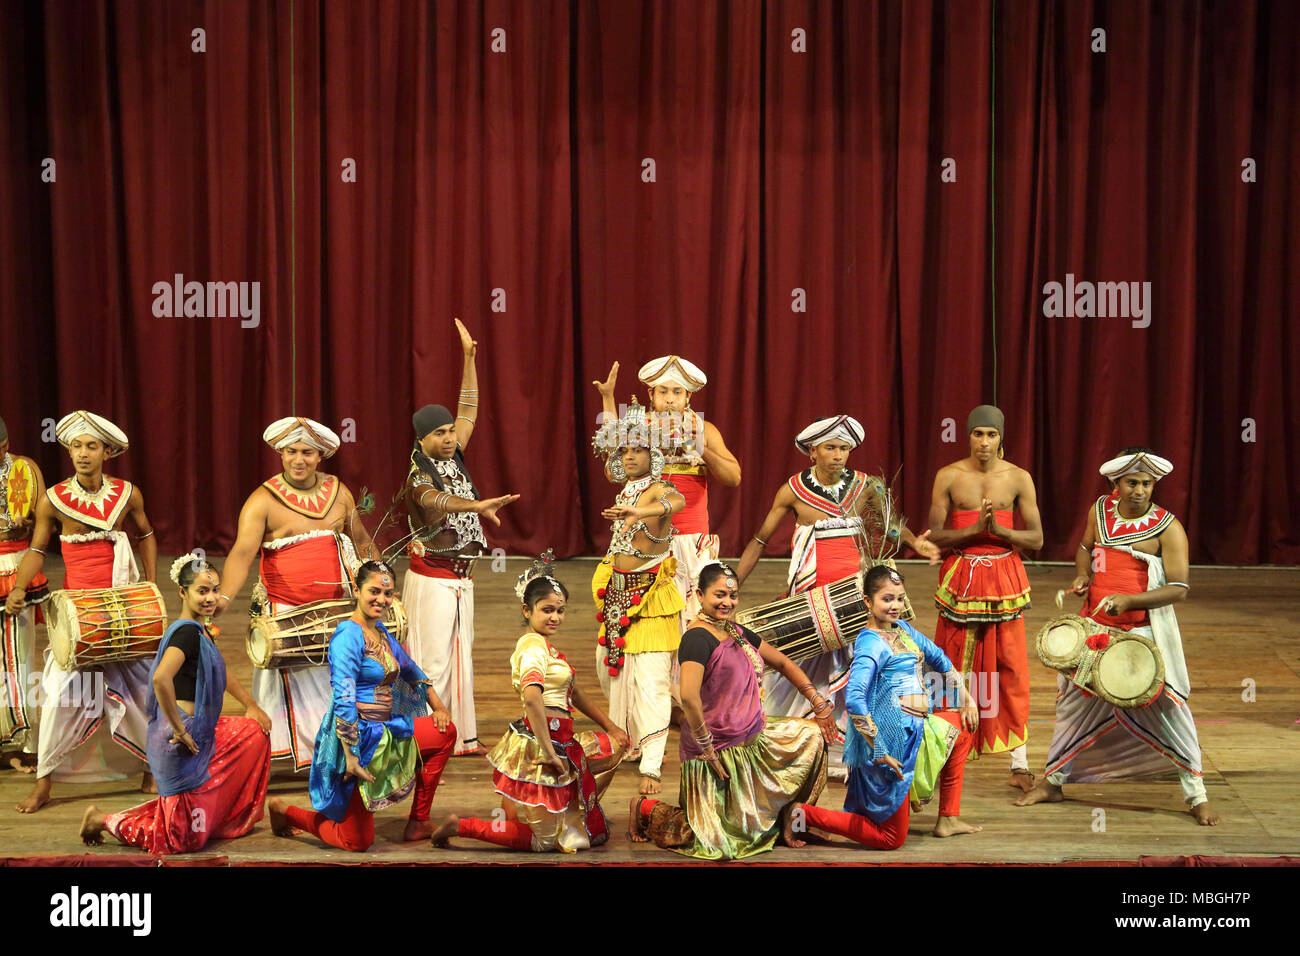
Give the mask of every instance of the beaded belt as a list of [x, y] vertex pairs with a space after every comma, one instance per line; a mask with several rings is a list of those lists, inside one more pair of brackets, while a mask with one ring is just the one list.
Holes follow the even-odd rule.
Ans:
[[923, 719], [928, 715], [928, 711], [920, 710], [900, 702], [899, 707], [902, 712], [911, 716]]
[[653, 584], [657, 574], [657, 570], [644, 572], [623, 572], [613, 569], [609, 583], [610, 588], [623, 591], [642, 590]]
[[478, 559], [477, 557], [454, 557], [448, 558], [440, 557], [424, 556], [422, 560], [428, 565], [448, 570], [462, 578], [471, 578]]

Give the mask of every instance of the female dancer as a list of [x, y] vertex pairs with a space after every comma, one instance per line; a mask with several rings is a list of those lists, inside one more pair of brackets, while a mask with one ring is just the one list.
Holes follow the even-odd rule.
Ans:
[[[573, 668], [551, 642], [564, 618], [568, 592], [550, 572], [549, 553], [522, 575], [516, 589], [528, 629], [518, 641], [511, 659], [511, 680], [523, 703], [525, 715], [510, 725], [506, 733], [489, 754], [496, 791], [501, 794], [508, 819], [493, 822], [450, 815], [433, 835], [433, 846], [444, 846], [456, 835], [522, 850], [573, 852], [602, 844], [608, 839], [608, 827], [599, 800], [627, 746], [629, 737], [576, 682]], [[604, 728], [605, 732], [573, 734], [572, 710], [574, 706]]]
[[[806, 805], [802, 808], [807, 825], [879, 849], [898, 849], [906, 840], [909, 814], [931, 798], [937, 781], [940, 792], [939, 816], [932, 834], [940, 838], [983, 829], [959, 819], [962, 776], [979, 717], [976, 705], [947, 657], [929, 639], [900, 618], [906, 603], [901, 573], [881, 564], [866, 574], [865, 589], [872, 619], [857, 637], [846, 692], [847, 707], [851, 720], [845, 748], [845, 762], [850, 768], [844, 813]], [[922, 673], [926, 670], [955, 678], [944, 686], [945, 702], [955, 696], [961, 713], [946, 708], [931, 715]]]
[[[738, 859], [771, 849], [779, 835], [788, 846], [805, 845], [794, 835], [790, 811], [804, 801], [815, 801], [826, 781], [826, 744], [838, 739], [830, 701], [818, 693], [800, 668], [754, 633], [730, 620], [739, 597], [736, 574], [725, 564], [713, 562], [702, 568], [697, 588], [702, 613], [683, 635], [679, 652], [682, 703], [680, 807], [638, 795], [629, 808], [629, 837], [636, 842], [653, 841], [656, 845], [704, 859]], [[781, 674], [809, 698], [816, 720], [764, 716], [760, 683], [765, 664]]]
[[[357, 601], [352, 616], [338, 625], [330, 640], [329, 663], [333, 696], [331, 710], [326, 715], [317, 734], [310, 776], [310, 794], [314, 812], [291, 805], [281, 797], [268, 802], [273, 833], [289, 837], [295, 828], [307, 831], [333, 846], [356, 853], [370, 848], [374, 838], [373, 812], [401, 801], [414, 790], [413, 804], [403, 839], [409, 842], [430, 836], [429, 811], [440, 777], [456, 743], [456, 733], [449, 714], [426, 677], [381, 622], [393, 600], [395, 576], [389, 565], [374, 560], [363, 563], [355, 574]], [[423, 715], [425, 700], [432, 714]]]
[[[217, 571], [193, 555], [183, 555], [173, 563], [170, 575], [180, 592], [183, 614], [169, 626], [160, 643], [150, 673], [152, 692], [148, 700], [147, 758], [158, 787], [158, 799], [106, 817], [95, 805], [86, 809], [79, 834], [87, 845], [100, 845], [105, 829], [122, 843], [163, 855], [201, 850], [211, 838], [224, 839], [246, 835], [261, 818], [269, 774], [270, 720], [233, 675], [228, 675], [209, 622], [220, 596]], [[221, 716], [222, 698], [227, 688], [246, 709], [246, 717]]]

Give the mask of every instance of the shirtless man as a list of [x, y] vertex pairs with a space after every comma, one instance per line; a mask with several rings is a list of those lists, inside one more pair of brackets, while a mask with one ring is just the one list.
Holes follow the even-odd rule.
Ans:
[[[20, 615], [27, 605], [28, 589], [39, 576], [51, 535], [58, 526], [65, 568], [64, 589], [107, 589], [155, 579], [157, 548], [140, 489], [130, 482], [103, 474], [104, 461], [128, 450], [128, 437], [113, 423], [98, 415], [80, 410], [63, 417], [56, 426], [57, 439], [69, 451], [75, 475], [49, 488], [37, 504], [31, 543], [19, 566], [5, 604], [7, 615]], [[49, 799], [54, 772], [62, 779], [93, 781], [120, 779], [127, 772], [143, 768], [142, 792], [156, 792], [145, 762], [150, 659], [101, 664], [102, 682], [96, 674], [92, 700], [82, 700], [85, 683], [76, 671], [65, 671], [47, 651], [42, 682], [42, 708], [38, 739], [37, 781], [30, 795], [15, 807], [21, 813], [37, 812]], [[143, 569], [142, 580], [125, 527], [130, 522]], [[110, 739], [126, 751], [106, 746]]]
[[[48, 582], [39, 572], [27, 585], [25, 595], [26, 607], [15, 615], [0, 607], [0, 751], [6, 754], [4, 760], [13, 769], [26, 773], [35, 773], [36, 717], [35, 708], [30, 706], [28, 682], [31, 664], [35, 657], [35, 630], [34, 607], [49, 598]], [[0, 418], [0, 602], [5, 601], [16, 579], [17, 571], [27, 553], [36, 507], [46, 494], [43, 476], [33, 459], [10, 453], [8, 432], [4, 421]]]
[[660, 448], [649, 445], [653, 430], [642, 406], [632, 403], [623, 420], [605, 423], [598, 431], [592, 444], [597, 454], [607, 456], [610, 476], [624, 485], [612, 506], [602, 511], [602, 516], [612, 521], [612, 539], [606, 556], [595, 572], [593, 586], [600, 624], [596, 653], [597, 674], [610, 703], [609, 717], [626, 730], [635, 752], [640, 754], [640, 794], [660, 793], [661, 768], [677, 683], [676, 653], [681, 637], [679, 616], [684, 604], [675, 580], [676, 560], [672, 557], [673, 515], [683, 509], [684, 497], [661, 475], [665, 456]]
[[[810, 459], [811, 467], [790, 478], [779, 490], [767, 515], [741, 556], [737, 573], [741, 584], [753, 570], [772, 536], [791, 513], [795, 518], [791, 558], [787, 578], [787, 594], [799, 594], [855, 574], [874, 559], [861, 550], [865, 535], [863, 514], [892, 515], [892, 502], [884, 481], [848, 467], [849, 453], [865, 439], [863, 426], [852, 416], [839, 415], [814, 422], [796, 436], [795, 446]], [[852, 658], [851, 648], [818, 655], [800, 665], [817, 690], [832, 700], [835, 706], [834, 718], [842, 736], [847, 729], [847, 711], [844, 691]], [[808, 717], [813, 713], [799, 689], [770, 671], [764, 678], [765, 708], [770, 715]], [[904, 525], [892, 521], [883, 541], [868, 542], [875, 553], [885, 558], [897, 552], [899, 541], [936, 564], [939, 551], [929, 540], [929, 532], [916, 536]], [[843, 740], [829, 746], [829, 772], [834, 779], [846, 779], [847, 773], [842, 761]]]
[[[243, 585], [260, 548], [260, 581], [267, 594], [262, 613], [275, 616], [312, 601], [345, 599], [351, 595], [351, 573], [362, 559], [379, 557], [359, 516], [352, 494], [336, 476], [319, 472], [318, 465], [337, 451], [341, 440], [334, 432], [314, 420], [290, 416], [270, 424], [262, 438], [280, 454], [282, 471], [259, 486], [246, 500], [239, 515], [237, 537], [220, 575], [224, 591], [218, 600], [218, 614], [224, 611]], [[252, 693], [260, 708], [272, 718], [272, 758], [291, 757], [296, 771], [311, 764], [317, 730], [332, 701], [328, 664], [291, 669], [254, 669]]]
[[1120, 708], [1080, 688], [1063, 674], [1058, 676], [1055, 728], [1047, 760], [1046, 779], [1014, 802], [1018, 805], [1061, 801], [1066, 780], [1089, 782], [1161, 772], [1172, 766], [1177, 771], [1186, 805], [1198, 825], [1213, 826], [1220, 822], [1206, 795], [1197, 730], [1187, 701], [1191, 686], [1173, 605], [1188, 597], [1190, 568], [1186, 532], [1173, 514], [1152, 502], [1155, 483], [1172, 471], [1173, 465], [1146, 447], [1130, 447], [1100, 467], [1100, 473], [1111, 480], [1112, 491], [1095, 501], [1076, 557], [1076, 575], [1069, 590], [1086, 598], [1080, 613], [1113, 632], [1132, 632], [1155, 640], [1164, 665], [1164, 686], [1156, 699], [1141, 708]]
[[[663, 475], [673, 483], [686, 502], [674, 519], [675, 534], [671, 550], [677, 561], [676, 581], [685, 604], [680, 621], [683, 630], [698, 614], [699, 604], [695, 585], [703, 565], [718, 558], [719, 536], [711, 533], [708, 508], [710, 478], [727, 487], [739, 487], [742, 469], [713, 421], [707, 421], [691, 407], [692, 396], [708, 384], [706, 374], [691, 362], [674, 354], [653, 359], [641, 367], [638, 378], [647, 387], [651, 412], [659, 419], [660, 431], [668, 439], [662, 443], [665, 456]], [[605, 420], [617, 419], [614, 392], [619, 365], [615, 361], [605, 382], [592, 382], [600, 392]]]
[[[931, 540], [946, 552], [935, 597], [939, 613], [934, 642], [971, 682], [971, 691], [979, 706], [981, 718], [975, 745], [979, 754], [1011, 751], [1011, 786], [1026, 792], [1034, 786], [1026, 755], [1029, 691], [1023, 611], [1030, 606], [1030, 587], [1019, 552], [1041, 548], [1043, 539], [1034, 483], [1028, 472], [1003, 459], [1004, 415], [996, 406], [980, 405], [971, 412], [968, 421], [970, 456], [940, 469], [935, 478], [930, 515]], [[1012, 527], [1018, 512], [1023, 531]]]

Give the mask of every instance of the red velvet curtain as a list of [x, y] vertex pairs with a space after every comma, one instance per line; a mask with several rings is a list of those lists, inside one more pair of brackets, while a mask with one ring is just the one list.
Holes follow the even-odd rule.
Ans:
[[[59, 2], [6, 4], [0, 51], [0, 399], [14, 450], [35, 457], [51, 480], [68, 472], [50, 423], [78, 406], [113, 417], [133, 440], [113, 470], [140, 483], [164, 549], [228, 548], [243, 498], [278, 466], [260, 430], [290, 412], [322, 419], [346, 438], [329, 467], [385, 510], [405, 471], [412, 409], [428, 401], [454, 403], [462, 361], [450, 318], [459, 315], [479, 339], [480, 418], [468, 459], [483, 492], [523, 494], [489, 537], [510, 552], [599, 553], [609, 538], [599, 512], [612, 495], [588, 448], [599, 401], [591, 382], [620, 360], [619, 400], [644, 392], [634, 373], [648, 357], [677, 351], [710, 375], [694, 405], [718, 425], [745, 470], [740, 489], [713, 488], [710, 510], [725, 553], [737, 553], [800, 458], [791, 437], [812, 419], [846, 410], [868, 427], [853, 465], [902, 473], [903, 509], [924, 526], [934, 470], [965, 454], [964, 421], [970, 406], [995, 399], [1007, 413], [1007, 454], [1036, 477], [1049, 559], [1071, 556], [1088, 504], [1106, 488], [1095, 467], [1125, 444], [1150, 444], [1176, 464], [1157, 497], [1184, 520], [1198, 562], [1297, 562], [1300, 521], [1289, 508], [1300, 470], [1292, 369], [1300, 364], [1297, 295], [1284, 277], [1300, 269], [1295, 172], [1300, 53], [1288, 3], [906, 2], [539, 0], [532, 2]], [[1044, 315], [1044, 285], [1067, 277], [1094, 282], [1151, 282], [1151, 323]], [[153, 285], [184, 280], [260, 282], [260, 325], [243, 329], [238, 318], [156, 318]]]

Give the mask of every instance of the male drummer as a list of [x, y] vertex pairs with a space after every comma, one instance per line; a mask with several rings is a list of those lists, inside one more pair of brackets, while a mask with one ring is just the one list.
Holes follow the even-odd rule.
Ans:
[[[23, 754], [34, 755], [36, 742], [36, 713], [28, 694], [28, 676], [35, 653], [35, 631], [34, 606], [46, 600], [49, 594], [48, 583], [42, 573], [28, 582], [24, 595], [26, 607], [16, 615], [0, 607], [0, 751], [7, 754], [3, 761], [15, 770], [30, 773], [36, 770], [34, 757], [24, 758]], [[16, 579], [17, 571], [28, 550], [36, 505], [45, 495], [43, 476], [33, 459], [10, 453], [8, 433], [4, 420], [0, 417], [0, 601], [5, 601]]]
[[[103, 473], [104, 462], [128, 450], [128, 437], [108, 419], [80, 409], [63, 417], [56, 425], [56, 438], [69, 451], [75, 475], [49, 488], [38, 502], [30, 545], [20, 564], [6, 600], [7, 615], [20, 615], [28, 605], [29, 587], [39, 588], [40, 574], [51, 535], [58, 524], [65, 571], [63, 586], [66, 590], [119, 588], [141, 580], [130, 539], [123, 529], [127, 521], [132, 525], [145, 581], [154, 581], [157, 547], [138, 486]], [[102, 676], [65, 671], [47, 650], [42, 685], [42, 706], [38, 737], [37, 780], [30, 795], [15, 807], [20, 813], [35, 813], [49, 800], [53, 775], [81, 782], [121, 779], [126, 773], [139, 770], [145, 758], [151, 659], [101, 664]], [[156, 792], [146, 766], [141, 790]], [[125, 752], [107, 745], [110, 736]]]
[[[280, 454], [281, 472], [265, 481], [247, 498], [240, 512], [236, 539], [220, 575], [224, 592], [217, 601], [220, 614], [239, 592], [260, 549], [260, 579], [268, 600], [260, 612], [277, 616], [309, 602], [346, 599], [351, 593], [351, 574], [362, 558], [378, 557], [350, 492], [339, 478], [319, 471], [320, 462], [336, 453], [340, 443], [339, 435], [313, 419], [289, 416], [273, 423], [263, 432], [263, 440]], [[253, 668], [252, 693], [259, 707], [272, 718], [272, 758], [290, 758], [296, 771], [311, 764], [317, 730], [331, 705], [331, 686], [328, 665], [294, 668]]]
[[473, 684], [474, 598], [472, 574], [478, 556], [488, 548], [480, 519], [485, 516], [498, 526], [497, 511], [519, 498], [516, 494], [481, 500], [468, 471], [463, 453], [474, 431], [479, 405], [475, 360], [476, 344], [461, 321], [455, 320], [464, 356], [457, 415], [440, 405], [426, 405], [412, 416], [416, 440], [402, 492], [411, 533], [410, 562], [402, 596], [408, 624], [408, 640], [411, 657], [432, 682], [433, 689], [447, 707], [458, 736], [454, 756], [487, 754], [477, 737]]
[[1152, 501], [1155, 482], [1171, 473], [1173, 465], [1145, 447], [1130, 447], [1100, 467], [1100, 473], [1111, 481], [1112, 493], [1098, 498], [1089, 513], [1086, 531], [1075, 557], [1076, 573], [1070, 591], [1087, 597], [1080, 613], [1113, 632], [1126, 631], [1154, 639], [1164, 664], [1164, 688], [1152, 703], [1139, 708], [1122, 708], [1087, 693], [1064, 675], [1059, 675], [1055, 726], [1047, 761], [1045, 780], [1015, 800], [1017, 805], [1062, 801], [1065, 781], [1093, 782], [1164, 771], [1172, 764], [1178, 773], [1185, 802], [1198, 825], [1213, 826], [1220, 821], [1206, 797], [1197, 730], [1187, 701], [1190, 686], [1174, 604], [1184, 601], [1189, 591], [1189, 557], [1186, 533], [1176, 517]]
[[[691, 397], [708, 383], [706, 375], [697, 365], [674, 354], [653, 359], [639, 368], [639, 379], [648, 389], [651, 412], [659, 417], [661, 430], [671, 436], [665, 451], [664, 477], [672, 482], [685, 499], [685, 508], [673, 517], [676, 531], [671, 551], [677, 562], [676, 582], [685, 604], [680, 619], [682, 629], [698, 616], [699, 602], [694, 588], [703, 565], [718, 558], [720, 539], [709, 531], [708, 494], [710, 476], [726, 487], [738, 487], [741, 481], [741, 465], [726, 445], [718, 428], [691, 407]], [[614, 392], [619, 364], [615, 362], [605, 382], [594, 382], [600, 393], [606, 420], [617, 417]]]
[[[849, 453], [864, 441], [865, 431], [856, 418], [843, 414], [815, 421], [796, 436], [794, 445], [809, 458], [812, 465], [783, 484], [760, 528], [746, 546], [736, 571], [742, 583], [754, 569], [766, 546], [788, 514], [796, 517], [787, 581], [787, 594], [799, 594], [856, 574], [863, 567], [864, 510], [883, 516], [890, 512], [889, 492], [884, 483], [847, 466]], [[851, 648], [821, 654], [800, 665], [819, 691], [834, 701], [836, 724], [842, 735], [847, 729], [844, 691], [852, 658]], [[799, 689], [769, 673], [764, 677], [765, 709], [771, 715], [811, 717], [811, 707]], [[929, 531], [917, 537], [902, 524], [897, 526], [897, 539], [935, 563], [940, 552], [928, 539]], [[829, 769], [833, 777], [843, 779], [847, 774], [842, 764], [842, 742], [831, 746]]]
[[[993, 405], [980, 405], [968, 415], [969, 456], [939, 470], [934, 481], [930, 517], [933, 543], [946, 551], [934, 600], [939, 611], [934, 640], [969, 682], [981, 716], [975, 744], [977, 754], [1010, 752], [1010, 786], [1027, 792], [1034, 785], [1027, 761], [1029, 686], [1023, 613], [1030, 605], [1030, 587], [1019, 552], [1041, 548], [1043, 539], [1034, 483], [1028, 472], [1003, 459], [1004, 414]], [[1013, 515], [1019, 513], [1021, 529], [1013, 528]]]

